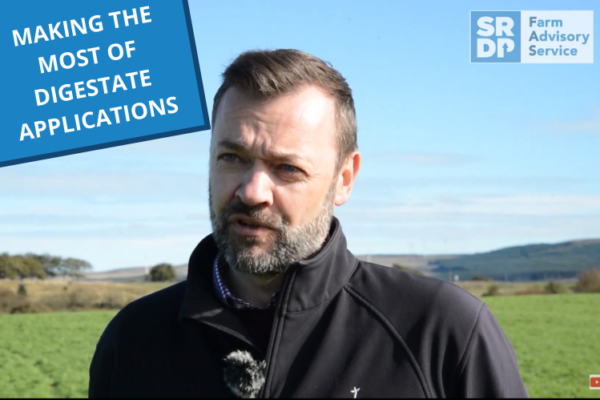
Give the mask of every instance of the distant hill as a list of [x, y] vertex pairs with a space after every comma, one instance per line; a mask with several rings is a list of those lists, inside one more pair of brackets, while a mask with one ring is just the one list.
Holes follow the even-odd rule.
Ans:
[[357, 256], [358, 259], [386, 266], [391, 267], [395, 264], [397, 264], [424, 272], [429, 272], [436, 267], [432, 264], [437, 261], [453, 259], [463, 255], [369, 255], [367, 256], [363, 255], [361, 256]]
[[[419, 270], [428, 275], [432, 275], [429, 271], [434, 268], [431, 263], [435, 261], [457, 257], [456, 255], [437, 255], [432, 256], [414, 255], [371, 255], [369, 256], [357, 256], [359, 259], [390, 267], [396, 264]], [[107, 281], [118, 282], [139, 281], [144, 280], [146, 273], [145, 267], [130, 267], [104, 271], [87, 273], [84, 279], [88, 281]], [[184, 280], [187, 276], [187, 265], [175, 266], [176, 275], [178, 280]]]
[[[89, 281], [105, 281], [118, 282], [141, 281], [145, 280], [146, 274], [146, 267], [130, 267], [98, 272], [94, 272], [86, 274], [84, 280]], [[175, 266], [176, 278], [178, 280], [184, 280], [187, 276], [187, 265], [181, 265], [179, 266]]]
[[[488, 252], [466, 255], [368, 255], [358, 256], [359, 259], [390, 267], [397, 264], [420, 271], [427, 275], [438, 277], [444, 279], [452, 279], [454, 275], [458, 275], [461, 280], [471, 280], [474, 275], [483, 275], [497, 280], [520, 281], [574, 278], [579, 271], [596, 267], [600, 268], [600, 239], [571, 241], [555, 244], [536, 244], [511, 247]], [[114, 281], [119, 282], [144, 280], [145, 274], [145, 267], [132, 267], [86, 274], [86, 280], [93, 281]], [[187, 265], [180, 265], [175, 267], [178, 281], [187, 277]]]
[[440, 277], [448, 279], [448, 276], [459, 275], [460, 280], [469, 280], [475, 275], [484, 275], [498, 280], [519, 281], [571, 278], [576, 276], [579, 271], [596, 267], [600, 269], [600, 239], [571, 241], [555, 244], [536, 244], [511, 247], [485, 253], [459, 256], [454, 258], [434, 260], [430, 262], [430, 272]]

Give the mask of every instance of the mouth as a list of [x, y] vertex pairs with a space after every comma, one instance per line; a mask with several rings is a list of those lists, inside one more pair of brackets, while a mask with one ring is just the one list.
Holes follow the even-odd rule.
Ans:
[[274, 229], [269, 225], [252, 218], [244, 216], [233, 216], [230, 220], [231, 226], [240, 234], [253, 236], [265, 233]]

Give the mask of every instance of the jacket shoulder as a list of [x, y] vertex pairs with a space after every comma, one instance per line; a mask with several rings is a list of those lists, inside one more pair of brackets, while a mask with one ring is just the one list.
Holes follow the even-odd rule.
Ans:
[[458, 306], [461, 313], [472, 313], [476, 314], [483, 303], [470, 293], [454, 284], [440, 279], [419, 275], [380, 265], [361, 261], [355, 274], [350, 281], [351, 287], [358, 293], [373, 301], [373, 305], [378, 305], [381, 311], [391, 311], [398, 310], [398, 305], [406, 305], [418, 312], [446, 312], [457, 311]]
[[166, 320], [171, 320], [178, 317], [180, 309], [184, 296], [187, 282], [183, 281], [140, 298], [130, 303], [119, 311], [107, 327], [107, 331], [130, 332], [145, 331]]
[[461, 288], [447, 281], [416, 275], [392, 268], [361, 262], [355, 274], [348, 285], [348, 291], [374, 312], [387, 328], [395, 331], [396, 338], [401, 341], [414, 359], [433, 393], [440, 397], [528, 397], [520, 375], [513, 348], [493, 315], [482, 301]]
[[418, 367], [431, 393], [441, 397], [455, 393], [451, 388], [461, 361], [469, 346], [470, 339], [476, 329], [480, 313], [486, 309], [483, 302], [461, 288], [449, 282], [434, 278], [422, 276], [374, 264], [361, 262], [346, 289], [360, 302], [371, 309], [381, 325], [386, 327], [408, 352]]
[[185, 291], [186, 282], [184, 281], [153, 293], [134, 301], [118, 312], [105, 329], [98, 342], [90, 365], [89, 398], [106, 398], [110, 396], [114, 387], [113, 377], [123, 355], [136, 353], [135, 348], [142, 342], [154, 336], [151, 332], [168, 321], [172, 322], [177, 317]]
[[479, 312], [483, 306], [483, 302], [468, 292], [452, 283], [431, 277], [422, 276], [371, 263], [360, 262], [356, 272], [348, 284], [350, 291], [374, 308], [392, 325], [405, 340], [409, 341], [417, 331], [434, 331], [450, 335], [467, 340], [477, 320]]

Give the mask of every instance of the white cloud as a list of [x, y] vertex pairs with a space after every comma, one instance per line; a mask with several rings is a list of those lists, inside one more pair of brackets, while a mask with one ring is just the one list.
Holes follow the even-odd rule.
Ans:
[[12, 236], [0, 236], [3, 247], [13, 253], [24, 253], [30, 251], [38, 253], [47, 253], [84, 259], [92, 263], [96, 271], [126, 267], [153, 265], [163, 262], [177, 264], [186, 263], [196, 245], [210, 232], [205, 229], [199, 228], [196, 234], [179, 235], [173, 234], [158, 238], [129, 238], [125, 239], [121, 237], [82, 237], [78, 235], [73, 235], [69, 237], [55, 237], [50, 234], [44, 237], [32, 236], [25, 238], [16, 238]]
[[381, 202], [356, 201], [336, 209], [336, 214], [343, 223], [351, 249], [357, 253], [455, 253], [484, 251], [511, 245], [545, 242], [555, 242], [579, 238], [600, 237], [600, 195], [519, 195], [515, 196], [415, 196]]
[[135, 172], [125, 171], [123, 172], [96, 172], [84, 173], [74, 172], [70, 173], [60, 172], [49, 174], [6, 174], [2, 179], [2, 184], [0, 188], [0, 198], [4, 197], [13, 198], [17, 196], [37, 196], [79, 198], [102, 200], [121, 199], [129, 197], [151, 199], [155, 197], [195, 197], [207, 190], [207, 179], [205, 174], [197, 173], [169, 173]]
[[573, 133], [596, 134], [600, 134], [600, 120], [588, 120], [586, 121], [574, 121], [556, 122], [552, 124], [552, 128], [556, 131], [563, 133]]
[[552, 218], [570, 216], [600, 215], [600, 195], [518, 195], [511, 196], [407, 196], [402, 199], [390, 199], [386, 202], [355, 201], [348, 206], [338, 208], [339, 212], [359, 216], [367, 216], [372, 217], [381, 215], [387, 218], [397, 218], [422, 221], [455, 218], [461, 218], [467, 216], [491, 216], [495, 217], [512, 216], [539, 216]]
[[[164, 173], [143, 172], [72, 172], [64, 171], [44, 174], [39, 171], [22, 169], [18, 173], [4, 174], [0, 191], [0, 251], [15, 253], [31, 251], [83, 258], [91, 262], [99, 270], [152, 264], [164, 261], [175, 263], [185, 262], [198, 241], [210, 232], [207, 198], [207, 178], [203, 173], [183, 172]], [[489, 250], [507, 245], [567, 240], [577, 238], [600, 237], [600, 194], [571, 194], [549, 195], [553, 190], [564, 193], [581, 181], [568, 178], [536, 177], [526, 178], [444, 177], [416, 178], [392, 179], [376, 178], [360, 180], [348, 204], [335, 210], [342, 221], [351, 249], [357, 253], [451, 253]], [[443, 161], [421, 156], [412, 159], [429, 162]]]
[[465, 155], [453, 154], [431, 153], [409, 152], [402, 152], [400, 153], [364, 153], [362, 157], [369, 158], [373, 162], [378, 162], [383, 161], [387, 162], [394, 161], [405, 164], [428, 166], [453, 165], [471, 163], [478, 161], [479, 160], [475, 157]]

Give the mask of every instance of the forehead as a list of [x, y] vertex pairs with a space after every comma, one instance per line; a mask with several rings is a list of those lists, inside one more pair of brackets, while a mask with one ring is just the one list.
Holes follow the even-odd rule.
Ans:
[[234, 87], [227, 90], [221, 101], [215, 120], [212, 141], [214, 146], [224, 141], [235, 141], [251, 149], [263, 151], [283, 151], [307, 157], [312, 154], [322, 156], [324, 151], [335, 151], [336, 113], [335, 99], [322, 89], [313, 85], [305, 85], [294, 91], [272, 99], [265, 100], [249, 95]]

